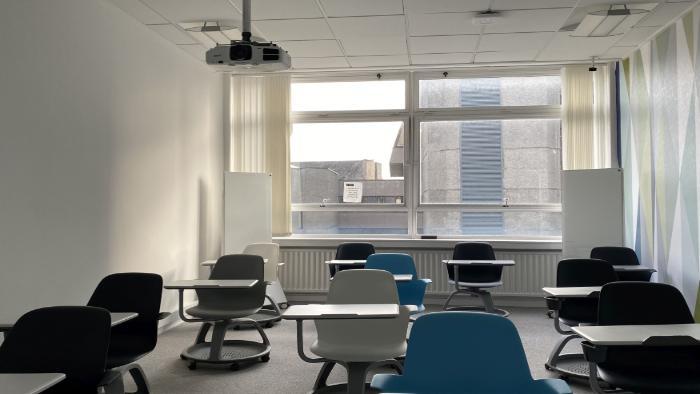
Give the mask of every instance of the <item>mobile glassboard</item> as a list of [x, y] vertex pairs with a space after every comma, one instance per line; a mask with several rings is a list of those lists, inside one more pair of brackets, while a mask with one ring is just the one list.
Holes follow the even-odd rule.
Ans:
[[623, 174], [622, 169], [611, 168], [609, 169], [577, 170], [562, 171], [562, 242], [564, 258], [589, 258], [592, 247], [601, 246], [624, 246]]
[[224, 235], [223, 254], [232, 254], [241, 253], [246, 246], [252, 243], [271, 242], [271, 174], [262, 173], [225, 172], [224, 193]]

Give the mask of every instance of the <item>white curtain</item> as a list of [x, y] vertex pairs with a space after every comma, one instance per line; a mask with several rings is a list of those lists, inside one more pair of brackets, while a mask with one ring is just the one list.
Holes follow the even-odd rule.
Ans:
[[232, 76], [231, 81], [231, 127], [230, 150], [230, 171], [253, 172], [266, 172], [272, 174], [272, 235], [287, 235], [291, 233], [291, 195], [289, 142], [291, 133], [290, 110], [290, 75], [281, 75], [267, 76]]
[[562, 67], [562, 130], [563, 166], [564, 170], [606, 168], [611, 167], [612, 160], [613, 140], [612, 124], [614, 120], [614, 115], [612, 106], [613, 84], [613, 74], [612, 67], [608, 65], [599, 65], [597, 71], [593, 72], [588, 71], [588, 66], [576, 65]]

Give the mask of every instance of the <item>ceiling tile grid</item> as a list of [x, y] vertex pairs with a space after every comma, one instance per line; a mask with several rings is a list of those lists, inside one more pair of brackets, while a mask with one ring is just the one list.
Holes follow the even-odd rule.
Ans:
[[[547, 62], [587, 61], [592, 55], [604, 59], [617, 59], [625, 56], [667, 24], [695, 5], [699, 1], [675, 0], [627, 0], [631, 8], [648, 9], [649, 13], [624, 34], [605, 37], [573, 37], [571, 32], [589, 12], [604, 10], [621, 2], [613, 0], [325, 0], [252, 0], [252, 27], [254, 36], [279, 43], [293, 57], [293, 69], [318, 69], [452, 65], [482, 63]], [[211, 46], [239, 38], [243, 0], [109, 0], [122, 10], [192, 55], [197, 56]], [[204, 21], [225, 21], [236, 28], [223, 32], [207, 33], [187, 32], [186, 28]], [[491, 24], [475, 23], [475, 15], [489, 9], [501, 13]]]

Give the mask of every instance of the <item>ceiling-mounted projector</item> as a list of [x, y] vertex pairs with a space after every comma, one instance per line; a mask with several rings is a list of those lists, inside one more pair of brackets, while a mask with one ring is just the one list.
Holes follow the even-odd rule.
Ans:
[[243, 0], [243, 19], [242, 40], [234, 40], [228, 45], [218, 45], [206, 52], [206, 62], [210, 65], [217, 66], [226, 71], [254, 72], [271, 71], [279, 71], [291, 68], [291, 58], [286, 50], [273, 43], [257, 42], [251, 40], [250, 16], [250, 0]]

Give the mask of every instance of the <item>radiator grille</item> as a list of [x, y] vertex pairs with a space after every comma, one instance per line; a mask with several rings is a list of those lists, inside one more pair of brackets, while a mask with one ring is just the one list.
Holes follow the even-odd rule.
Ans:
[[[513, 267], [504, 268], [503, 280], [504, 286], [492, 290], [494, 294], [514, 296], [542, 296], [542, 287], [555, 285], [556, 271], [557, 262], [561, 259], [561, 253], [557, 251], [519, 251], [505, 250], [496, 252], [497, 259], [513, 259], [517, 264]], [[314, 293], [327, 291], [329, 283], [329, 275], [328, 268], [324, 262], [333, 258], [335, 254], [335, 249], [295, 248], [281, 248], [281, 260], [287, 264], [280, 272], [281, 282], [286, 293]], [[401, 250], [382, 249], [377, 252], [401, 252], [411, 254], [415, 260], [419, 274], [422, 278], [429, 278], [434, 281], [428, 288], [428, 294], [447, 294], [452, 290], [448, 284], [447, 274], [441, 260], [450, 258], [452, 251], [447, 249], [400, 251]]]

